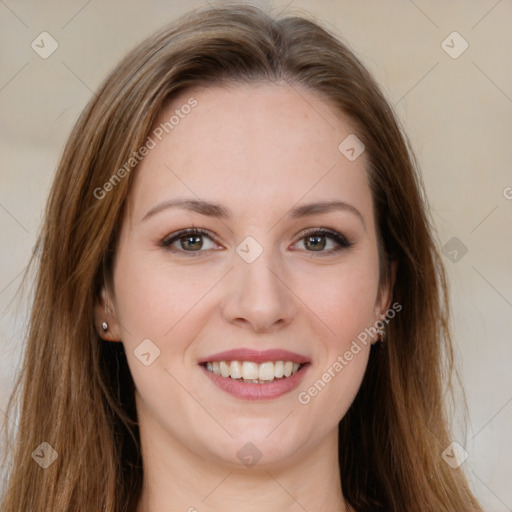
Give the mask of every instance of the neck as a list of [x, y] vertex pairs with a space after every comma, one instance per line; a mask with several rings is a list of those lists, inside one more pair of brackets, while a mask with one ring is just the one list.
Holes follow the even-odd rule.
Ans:
[[[254, 512], [258, 511], [275, 512], [286, 510], [328, 510], [332, 512], [350, 512], [350, 508], [345, 503], [341, 490], [338, 457], [338, 435], [337, 430], [330, 433], [322, 443], [300, 458], [278, 464], [256, 465], [249, 468], [235, 467], [224, 462], [202, 457], [192, 452], [177, 440], [155, 436], [155, 425], [148, 429], [141, 423], [140, 433], [144, 467], [144, 477], [142, 494], [138, 503], [137, 512], [166, 512], [172, 509], [187, 512]], [[145, 435], [150, 430], [151, 436]]]

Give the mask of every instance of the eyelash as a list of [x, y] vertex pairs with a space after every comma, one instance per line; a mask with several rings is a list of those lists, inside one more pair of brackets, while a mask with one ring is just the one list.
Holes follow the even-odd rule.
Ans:
[[[353, 245], [345, 236], [335, 231], [323, 227], [321, 228], [310, 228], [303, 232], [299, 241], [314, 235], [322, 235], [332, 239], [338, 246], [334, 249], [327, 251], [305, 251], [313, 253], [312, 257], [320, 257], [334, 254], [349, 248]], [[200, 228], [186, 228], [167, 236], [160, 242], [160, 246], [165, 248], [174, 253], [183, 253], [188, 257], [197, 257], [202, 252], [206, 252], [205, 250], [191, 251], [187, 251], [170, 247], [174, 242], [186, 237], [188, 235], [203, 235], [215, 242], [214, 238], [207, 230]]]

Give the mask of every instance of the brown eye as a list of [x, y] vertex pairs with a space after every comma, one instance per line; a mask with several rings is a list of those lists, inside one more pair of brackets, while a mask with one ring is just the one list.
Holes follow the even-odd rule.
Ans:
[[[304, 241], [304, 246], [308, 252], [315, 252], [327, 255], [335, 253], [352, 246], [353, 244], [346, 239], [346, 237], [339, 233], [325, 228], [309, 229], [301, 240]], [[331, 249], [323, 250], [329, 245], [327, 240], [331, 240]]]
[[305, 237], [306, 242], [305, 244], [307, 248], [310, 248], [315, 251], [320, 251], [324, 249], [326, 245], [325, 235], [316, 235], [312, 236], [309, 236]]
[[[175, 253], [182, 253], [188, 256], [194, 256], [194, 253], [206, 252], [207, 250], [216, 248], [217, 246], [212, 237], [207, 231], [199, 228], [187, 228], [168, 236], [160, 242], [160, 245]], [[208, 240], [212, 247], [208, 247]], [[208, 239], [206, 242], [204, 238]]]
[[180, 242], [181, 248], [185, 249], [200, 250], [203, 244], [202, 237], [204, 235], [187, 235], [184, 237], [179, 238]]

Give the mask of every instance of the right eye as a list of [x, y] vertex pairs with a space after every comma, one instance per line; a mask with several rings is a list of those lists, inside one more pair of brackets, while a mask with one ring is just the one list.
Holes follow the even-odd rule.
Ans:
[[[204, 243], [203, 239], [206, 237], [212, 242], [214, 242], [212, 235], [207, 231], [201, 228], [186, 228], [166, 236], [159, 244], [174, 253], [184, 253], [188, 256], [197, 256], [194, 253], [204, 252], [213, 248], [204, 248]], [[174, 245], [178, 242], [179, 244], [179, 248]]]

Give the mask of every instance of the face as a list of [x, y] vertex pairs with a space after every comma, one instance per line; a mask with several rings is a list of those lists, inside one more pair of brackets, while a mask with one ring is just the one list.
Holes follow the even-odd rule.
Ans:
[[[245, 455], [261, 456], [261, 465], [297, 460], [326, 442], [336, 441], [337, 427], [359, 389], [375, 335], [361, 336], [389, 308], [389, 287], [379, 291], [379, 263], [372, 199], [367, 177], [365, 153], [350, 161], [337, 147], [354, 130], [325, 100], [298, 86], [253, 84], [188, 90], [162, 112], [151, 136], [155, 143], [137, 169], [121, 231], [114, 264], [113, 290], [107, 291], [109, 338], [123, 342], [136, 388], [136, 400], [140, 425], [168, 445], [184, 447], [204, 460], [240, 466]], [[104, 318], [104, 305], [97, 305], [98, 323]], [[157, 128], [175, 116], [165, 131]]]

